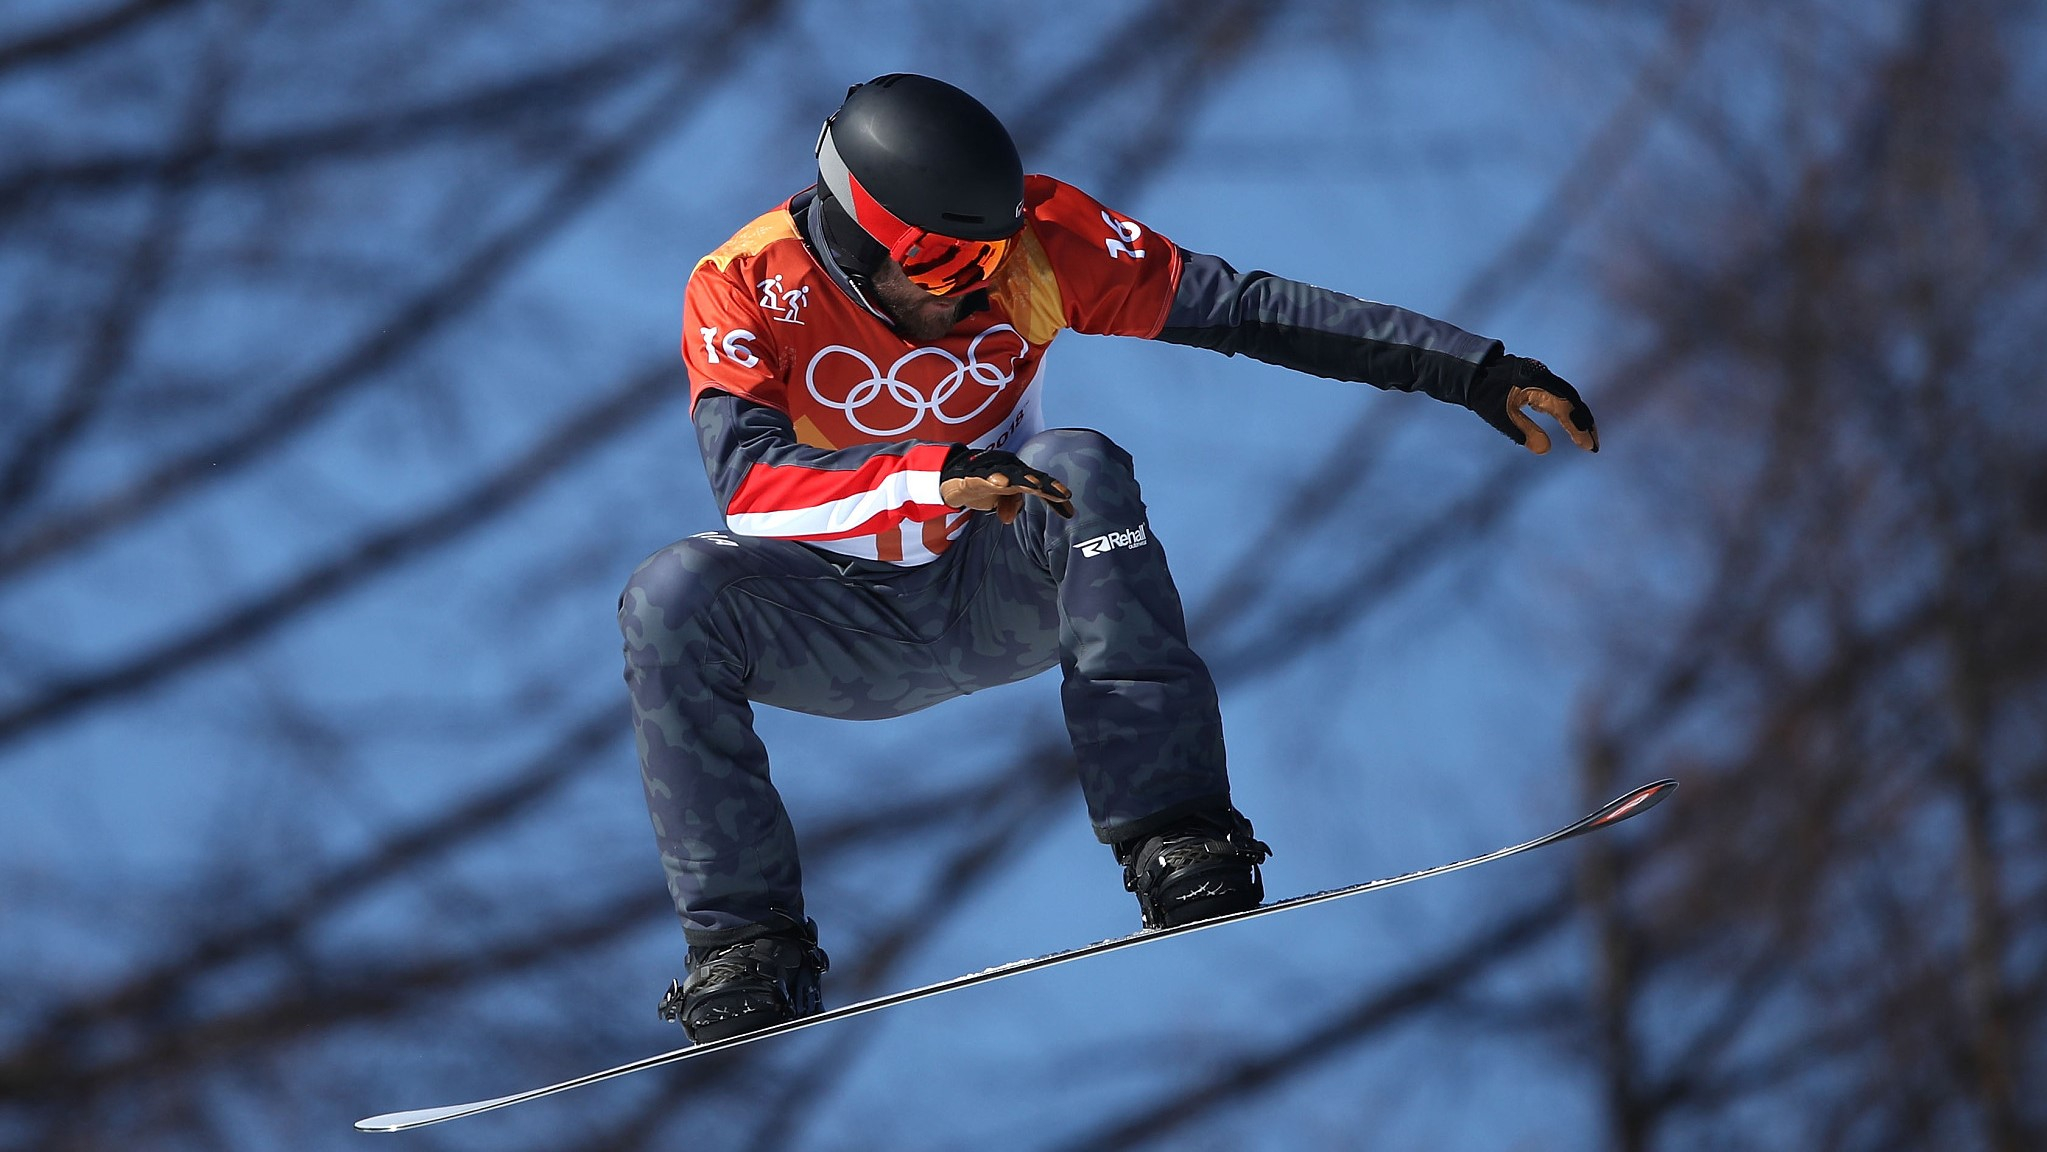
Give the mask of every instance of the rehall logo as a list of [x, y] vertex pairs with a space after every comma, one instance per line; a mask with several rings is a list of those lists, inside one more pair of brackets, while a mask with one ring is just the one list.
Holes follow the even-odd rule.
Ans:
[[1140, 525], [1135, 528], [1107, 533], [1078, 543], [1074, 547], [1080, 550], [1083, 556], [1089, 557], [1101, 555], [1116, 548], [1136, 548], [1144, 546], [1149, 542], [1145, 525]]

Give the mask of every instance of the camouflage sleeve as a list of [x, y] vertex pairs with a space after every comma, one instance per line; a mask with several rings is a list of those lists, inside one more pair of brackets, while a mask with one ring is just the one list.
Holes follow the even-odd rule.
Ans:
[[1256, 271], [1242, 274], [1221, 258], [1181, 249], [1181, 272], [1171, 310], [1157, 339], [1237, 354], [1327, 378], [1364, 382], [1381, 388], [1423, 392], [1445, 402], [1463, 404], [1481, 366], [1501, 350], [1501, 344], [1415, 312]]

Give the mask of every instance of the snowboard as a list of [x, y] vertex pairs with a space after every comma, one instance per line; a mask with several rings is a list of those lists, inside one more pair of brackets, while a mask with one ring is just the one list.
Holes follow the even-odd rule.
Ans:
[[480, 1101], [383, 1114], [356, 1121], [355, 1129], [372, 1132], [396, 1132], [474, 1115], [656, 1067], [709, 1056], [748, 1044], [764, 1042], [784, 1035], [1013, 976], [1242, 921], [1269, 916], [1453, 872], [1547, 846], [1618, 823], [1653, 807], [1678, 787], [1677, 781], [1667, 779], [1640, 786], [1568, 825], [1534, 839], [1461, 860], [1344, 887], [1297, 896], [1234, 913], [1169, 928], [1152, 929], [1002, 965], [912, 989], [900, 991], [714, 1042], [687, 1046], [547, 1086]]

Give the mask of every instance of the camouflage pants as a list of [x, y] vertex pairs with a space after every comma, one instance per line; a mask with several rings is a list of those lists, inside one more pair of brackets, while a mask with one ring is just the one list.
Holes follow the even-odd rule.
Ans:
[[1058, 664], [1063, 669], [1062, 704], [1091, 821], [1105, 844], [1142, 834], [1193, 810], [1229, 802], [1221, 723], [1213, 680], [1186, 640], [1182, 609], [1160, 545], [1151, 537], [1129, 455], [1098, 432], [1054, 429], [1027, 440], [1017, 454], [1074, 490], [1076, 517], [1068, 522], [1032, 498], [1011, 526], [983, 513], [937, 561], [910, 569], [835, 556], [795, 542], [704, 533], [659, 550], [634, 572], [620, 602], [620, 618], [645, 792], [672, 895], [692, 946], [714, 946], [803, 922], [797, 842], [751, 721], [754, 702], [845, 720], [900, 716], [973, 691], [1018, 681]]

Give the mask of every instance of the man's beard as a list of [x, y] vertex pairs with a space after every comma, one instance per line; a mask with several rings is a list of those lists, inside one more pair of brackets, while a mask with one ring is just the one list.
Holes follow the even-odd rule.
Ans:
[[914, 342], [931, 342], [941, 339], [977, 308], [978, 301], [972, 292], [956, 299], [936, 297], [911, 283], [896, 263], [890, 261], [876, 271], [869, 284], [876, 301], [894, 322], [899, 333]]

